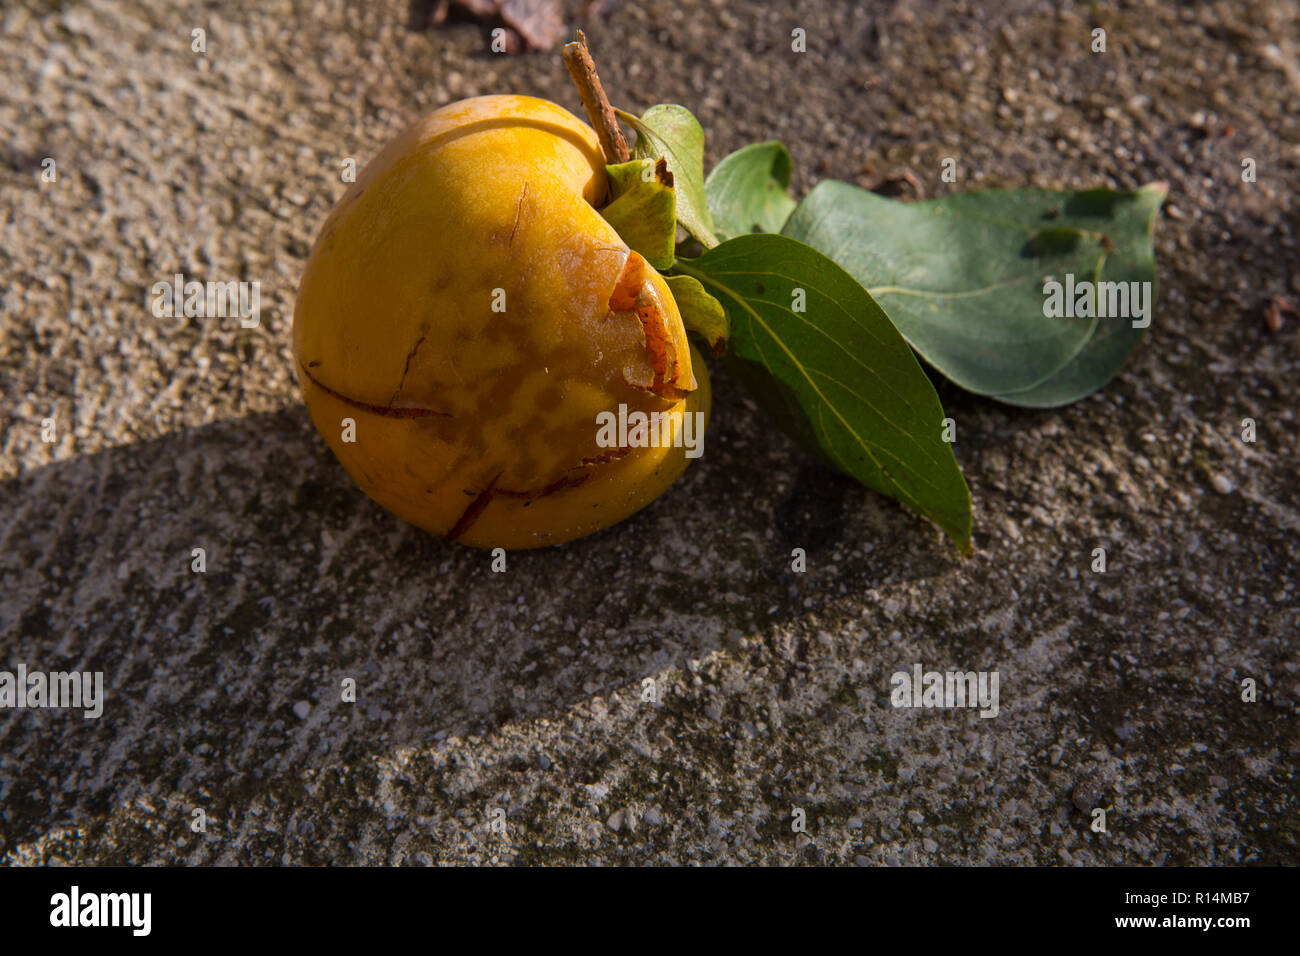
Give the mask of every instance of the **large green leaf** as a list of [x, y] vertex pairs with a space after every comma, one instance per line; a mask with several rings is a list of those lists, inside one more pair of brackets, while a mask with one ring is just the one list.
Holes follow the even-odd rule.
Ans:
[[1154, 262], [1150, 241], [1152, 222], [1164, 193], [1156, 188], [1127, 192], [1101, 190], [1078, 193], [1032, 190], [975, 192], [914, 204], [900, 203], [843, 183], [826, 181], [816, 187], [789, 218], [782, 232], [821, 249], [857, 278], [882, 305], [911, 345], [935, 368], [963, 388], [1017, 405], [1061, 405], [1095, 391], [1114, 375], [1143, 333], [1124, 318], [1045, 316], [1044, 282], [1071, 276], [1078, 281], [1154, 281]]
[[676, 191], [677, 221], [707, 248], [718, 245], [705, 195], [703, 166], [704, 146], [704, 131], [695, 116], [684, 107], [673, 104], [661, 104], [649, 107], [640, 118], [621, 111], [616, 111], [619, 117], [638, 133], [632, 152], [634, 159], [665, 159]]
[[851, 276], [820, 252], [778, 234], [752, 234], [732, 238], [694, 260], [678, 260], [676, 269], [699, 280], [722, 304], [730, 321], [729, 354], [758, 401], [798, 440], [865, 485], [894, 498], [936, 522], [964, 552], [970, 551], [971, 511], [969, 492], [950, 445], [943, 440], [943, 410], [932, 386], [908, 346], [883, 311]]
[[705, 190], [716, 233], [721, 239], [754, 232], [779, 232], [797, 204], [789, 192], [792, 163], [789, 153], [781, 143], [773, 141], [746, 146], [724, 158], [709, 175], [705, 183]]

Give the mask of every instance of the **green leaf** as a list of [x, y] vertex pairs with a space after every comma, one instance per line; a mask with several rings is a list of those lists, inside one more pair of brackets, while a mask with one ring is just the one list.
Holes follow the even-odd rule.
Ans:
[[613, 200], [599, 211], [629, 247], [639, 253], [657, 269], [667, 269], [674, 263], [676, 228], [674, 189], [664, 163], [645, 159], [605, 167]]
[[[1025, 216], [1064, 214], [1073, 222], [1105, 231], [1112, 243], [1101, 273], [1101, 282], [1150, 282], [1148, 307], [1154, 308], [1158, 282], [1152, 237], [1157, 214], [1167, 194], [1167, 185], [1157, 182], [1129, 192], [1099, 190], [1068, 194], [1064, 201], [1059, 193], [1044, 191], [1039, 197], [1025, 192], [1022, 212]], [[1050, 378], [1028, 390], [993, 396], [1006, 403], [1028, 407], [1057, 407], [1088, 396], [1113, 378], [1145, 334], [1146, 328], [1115, 317], [1100, 320], [1091, 338], [1074, 359]]]
[[819, 184], [789, 218], [782, 232], [825, 251], [869, 289], [908, 340], [927, 362], [961, 387], [1016, 405], [1060, 405], [1092, 393], [1113, 376], [1141, 336], [1128, 319], [1044, 316], [1044, 281], [1072, 275], [1076, 282], [1155, 280], [1150, 233], [1162, 193], [1158, 190], [1067, 192], [1036, 190], [974, 192], [913, 204], [896, 202], [843, 183], [828, 181]]
[[942, 440], [944, 412], [929, 380], [886, 314], [851, 276], [820, 252], [777, 233], [736, 236], [692, 261], [678, 260], [677, 269], [695, 278], [722, 303], [731, 324], [728, 354], [757, 399], [797, 440], [867, 486], [896, 499], [936, 522], [965, 553], [970, 551], [971, 509], [969, 492], [950, 445]]
[[729, 334], [728, 321], [723, 307], [719, 301], [707, 292], [699, 281], [687, 275], [664, 276], [676, 303], [686, 329], [703, 337], [716, 357], [723, 353]]
[[745, 146], [724, 158], [709, 175], [705, 183], [705, 192], [717, 235], [722, 238], [754, 232], [779, 232], [797, 204], [788, 192], [793, 161], [782, 143], [773, 141]]
[[1078, 353], [1094, 330], [1096, 319], [1044, 318], [1042, 286], [1046, 277], [1068, 273], [1095, 278], [1105, 253], [1100, 237], [1061, 229], [1031, 230], [1009, 220], [950, 212], [942, 201], [906, 204], [830, 179], [817, 185], [786, 222], [782, 232], [824, 251], [866, 287], [924, 359], [961, 387], [985, 395], [1027, 389], [1046, 379]]
[[703, 166], [704, 132], [697, 119], [684, 107], [671, 104], [658, 104], [647, 109], [640, 119], [622, 111], [616, 111], [617, 115], [638, 133], [632, 152], [634, 159], [665, 159], [672, 176], [677, 195], [677, 219], [684, 228], [707, 248], [715, 247], [718, 241], [713, 232], [713, 225], [705, 195]]

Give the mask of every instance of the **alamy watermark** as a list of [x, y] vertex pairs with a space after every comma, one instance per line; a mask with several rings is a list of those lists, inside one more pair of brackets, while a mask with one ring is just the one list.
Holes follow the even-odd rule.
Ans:
[[997, 717], [999, 710], [999, 672], [975, 671], [925, 671], [922, 664], [916, 663], [911, 672], [899, 671], [892, 675], [891, 705], [895, 708], [980, 708], [979, 714], [981, 718]]
[[26, 664], [18, 664], [16, 672], [0, 671], [0, 708], [31, 709], [82, 709], [85, 719], [98, 719], [103, 710], [103, 672], [58, 672], [28, 671]]
[[639, 410], [629, 411], [626, 403], [620, 403], [617, 414], [612, 411], [602, 411], [596, 415], [597, 445], [604, 448], [682, 447], [687, 458], [701, 457], [705, 425], [703, 412], [672, 411], [647, 413]]
[[260, 283], [256, 281], [203, 282], [195, 279], [186, 280], [184, 274], [176, 273], [170, 282], [164, 281], [154, 283], [150, 291], [152, 312], [157, 318], [186, 317], [223, 318], [238, 317], [243, 328], [256, 328], [260, 323]]
[[1146, 281], [1132, 281], [1128, 282], [1076, 280], [1074, 274], [1066, 274], [1064, 284], [1053, 277], [1048, 277], [1043, 284], [1044, 301], [1043, 315], [1050, 318], [1075, 317], [1119, 318], [1132, 319], [1132, 328], [1145, 328], [1150, 325], [1153, 300], [1152, 282]]
[[131, 929], [134, 936], [148, 936], [151, 931], [151, 893], [132, 893], [82, 892], [78, 885], [72, 885], [69, 892], [51, 895], [50, 925], [57, 928], [100, 927], [119, 927]]

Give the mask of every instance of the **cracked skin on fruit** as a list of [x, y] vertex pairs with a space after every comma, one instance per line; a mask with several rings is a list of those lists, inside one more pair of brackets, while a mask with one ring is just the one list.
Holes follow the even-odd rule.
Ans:
[[596, 415], [626, 405], [628, 413], [710, 413], [710, 388], [702, 358], [689, 344], [675, 303], [662, 277], [623, 241], [595, 208], [607, 198], [604, 158], [593, 130], [556, 104], [524, 96], [486, 96], [453, 103], [421, 119], [392, 141], [367, 165], [323, 223], [301, 280], [294, 316], [293, 351], [300, 386], [314, 423], [354, 482], [381, 506], [425, 530], [471, 546], [514, 549], [559, 544], [615, 524], [667, 490], [690, 462], [681, 446], [600, 447]]

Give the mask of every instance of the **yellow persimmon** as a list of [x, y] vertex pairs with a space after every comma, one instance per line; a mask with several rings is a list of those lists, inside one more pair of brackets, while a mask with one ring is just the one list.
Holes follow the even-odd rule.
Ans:
[[[304, 398], [318, 429], [356, 483], [379, 504], [421, 528], [469, 545], [515, 549], [561, 543], [619, 522], [660, 495], [686, 468], [689, 439], [703, 440], [702, 426], [684, 434], [684, 414], [710, 411], [707, 371], [687, 340], [678, 310], [662, 276], [625, 244], [595, 208], [607, 198], [604, 160], [594, 131], [554, 103], [523, 96], [485, 96], [447, 105], [411, 126], [366, 166], [324, 222], [301, 281], [294, 317], [293, 350]], [[635, 421], [638, 413], [664, 425], [612, 443], [599, 422], [617, 414]]]

